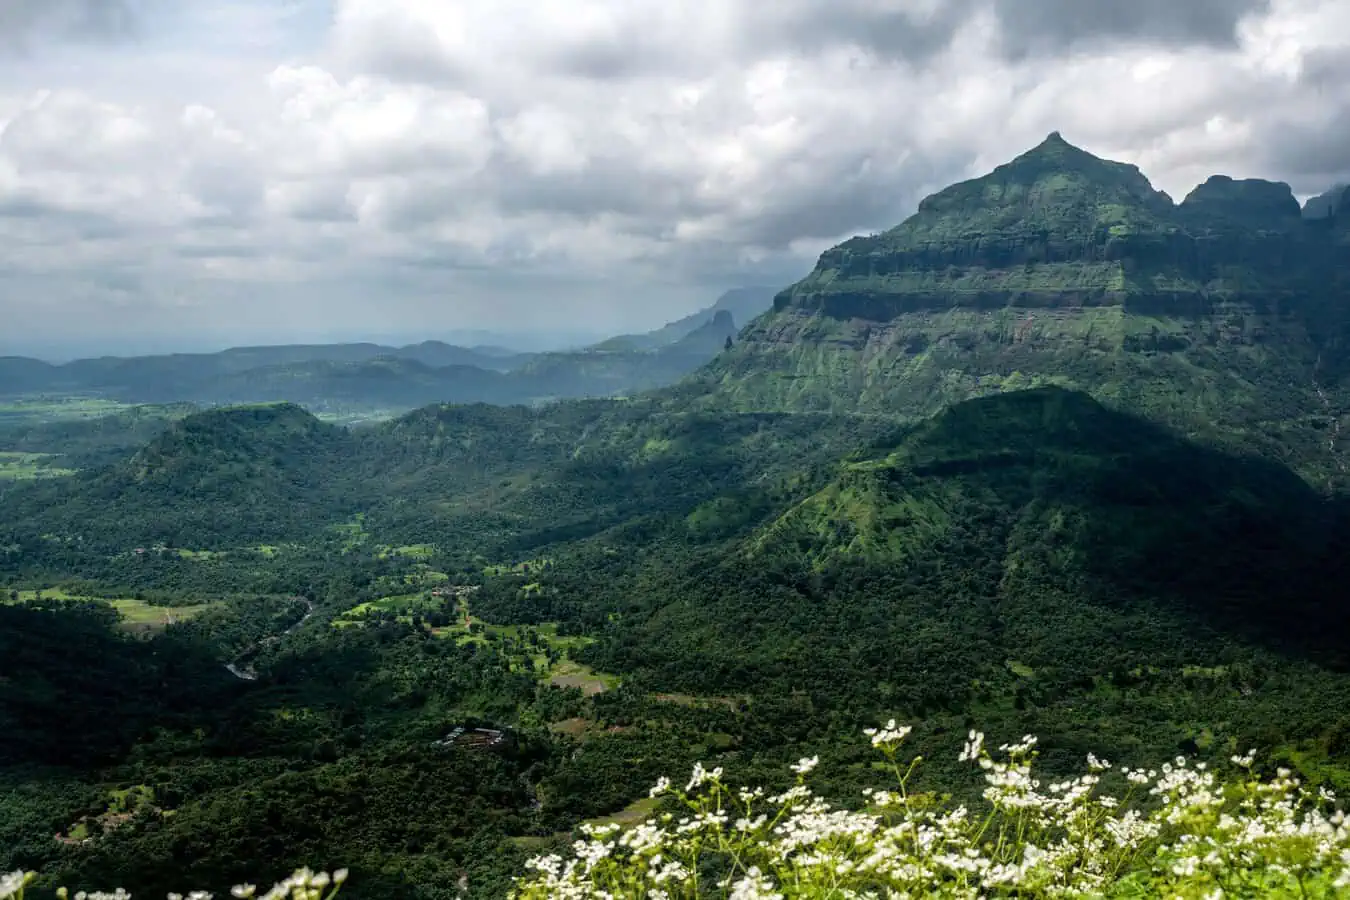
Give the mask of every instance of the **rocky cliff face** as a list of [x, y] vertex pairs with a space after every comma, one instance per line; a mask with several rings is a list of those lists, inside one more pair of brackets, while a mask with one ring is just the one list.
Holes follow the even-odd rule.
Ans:
[[1287, 184], [1214, 176], [1176, 204], [1133, 166], [1097, 158], [1055, 135], [984, 177], [953, 185], [924, 200], [915, 215], [887, 233], [852, 239], [823, 253], [813, 273], [776, 296], [773, 311], [753, 322], [733, 351], [719, 357], [707, 371], [722, 397], [743, 408], [854, 410], [916, 417], [971, 396], [1046, 383], [1087, 390], [1105, 401], [1183, 429], [1310, 461], [1303, 468], [1320, 474], [1340, 471], [1339, 451], [1330, 440], [1350, 396], [1342, 383], [1350, 368], [1350, 244], [1339, 224], [1306, 220]]

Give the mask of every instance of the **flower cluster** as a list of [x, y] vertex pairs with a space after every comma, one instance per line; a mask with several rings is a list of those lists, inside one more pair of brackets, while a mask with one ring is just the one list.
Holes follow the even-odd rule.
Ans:
[[[533, 859], [512, 893], [517, 900], [565, 898], [649, 898], [721, 897], [742, 900], [809, 898], [1163, 897], [1167, 898], [1350, 897], [1350, 825], [1328, 790], [1309, 791], [1286, 769], [1267, 782], [1253, 774], [1253, 753], [1234, 758], [1237, 776], [1222, 781], [1204, 765], [1179, 757], [1154, 769], [1132, 769], [1089, 755], [1085, 774], [1044, 784], [1033, 773], [1036, 739], [1029, 735], [990, 752], [980, 732], [971, 731], [959, 758], [976, 766], [985, 783], [982, 806], [944, 806], [910, 789], [920, 758], [902, 761], [901, 748], [911, 729], [891, 723], [865, 732], [891, 765], [896, 785], [865, 791], [862, 811], [837, 809], [812, 793], [804, 781], [819, 762], [814, 756], [792, 766], [797, 785], [774, 796], [759, 788], [729, 788], [718, 770], [698, 766], [683, 792], [663, 778], [651, 793], [678, 811], [662, 814], [626, 832], [615, 826], [587, 828], [569, 856], [550, 855]], [[1108, 794], [1103, 784], [1119, 784], [1121, 795]]]
[[[232, 896], [242, 900], [333, 900], [348, 876], [347, 869], [338, 869], [330, 875], [324, 871], [316, 873], [308, 869], [300, 869], [261, 895], [257, 894], [256, 886], [248, 884], [238, 885], [231, 889]], [[7, 874], [0, 874], [0, 900], [23, 900], [25, 891], [36, 878], [36, 873], [17, 871]], [[132, 895], [121, 887], [111, 892], [75, 892], [73, 900], [131, 900]], [[213, 900], [213, 894], [205, 891], [194, 891], [188, 894], [169, 893], [166, 900]], [[62, 886], [55, 891], [58, 900], [70, 900], [71, 893]]]

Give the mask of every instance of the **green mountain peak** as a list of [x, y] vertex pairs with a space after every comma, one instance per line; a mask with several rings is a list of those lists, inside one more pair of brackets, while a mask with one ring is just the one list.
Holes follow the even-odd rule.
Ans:
[[971, 397], [1052, 384], [1083, 390], [1116, 408], [1139, 413], [1182, 430], [1297, 460], [1301, 472], [1320, 481], [1350, 477], [1350, 459], [1341, 459], [1342, 443], [1327, 438], [1338, 431], [1340, 410], [1350, 407], [1350, 256], [1345, 253], [1346, 231], [1334, 216], [1307, 217], [1284, 182], [1213, 176], [1176, 204], [1135, 166], [1098, 157], [1055, 134], [987, 174], [949, 186], [922, 201], [916, 213], [887, 232], [852, 238], [822, 254], [813, 272], [775, 297], [773, 312], [756, 320], [704, 372], [718, 401], [744, 410], [813, 410], [921, 417]]
[[1044, 227], [1090, 227], [1124, 223], [1167, 213], [1173, 205], [1167, 194], [1156, 190], [1136, 166], [1102, 159], [1068, 142], [1056, 131], [1041, 143], [981, 177], [957, 183], [921, 201], [917, 215], [890, 231], [889, 235], [921, 234], [934, 231], [934, 217], [958, 217], [970, 225], [1009, 227], [1029, 217]]

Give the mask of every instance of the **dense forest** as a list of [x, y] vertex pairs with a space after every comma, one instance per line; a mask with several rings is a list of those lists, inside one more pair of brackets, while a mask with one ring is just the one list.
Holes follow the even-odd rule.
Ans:
[[8, 604], [1, 607], [5, 867], [27, 867], [74, 885], [135, 884], [150, 892], [284, 874], [296, 865], [350, 866], [355, 896], [501, 894], [527, 855], [562, 840], [582, 821], [628, 821], [653, 809], [645, 791], [658, 776], [709, 759], [748, 782], [781, 783], [786, 762], [815, 753], [829, 760], [834, 796], [849, 798], [872, 772], [857, 729], [886, 715], [921, 721], [932, 786], [958, 791], [951, 752], [974, 721], [992, 732], [1040, 734], [1044, 766], [1071, 771], [1088, 751], [1143, 761], [1179, 754], [1216, 759], [1250, 744], [1319, 781], [1350, 786], [1350, 684], [1345, 653], [1346, 508], [1275, 464], [1199, 445], [1071, 391], [1043, 389], [971, 401], [909, 426], [879, 417], [683, 412], [669, 398], [545, 408], [437, 407], [359, 432], [322, 424], [295, 406], [254, 407], [190, 415], [110, 464], [9, 489], [0, 557]]

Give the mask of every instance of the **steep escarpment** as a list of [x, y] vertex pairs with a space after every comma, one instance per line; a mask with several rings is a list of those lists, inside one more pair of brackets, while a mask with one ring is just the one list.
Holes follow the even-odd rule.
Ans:
[[1196, 434], [1241, 440], [1322, 475], [1341, 466], [1325, 437], [1350, 395], [1341, 383], [1350, 370], [1350, 259], [1338, 223], [1306, 221], [1288, 184], [1212, 177], [1177, 204], [1131, 165], [1100, 159], [1055, 135], [983, 177], [953, 185], [924, 200], [912, 217], [886, 233], [852, 239], [823, 253], [813, 273], [775, 297], [774, 310], [759, 319], [707, 370], [721, 397], [742, 408], [845, 410], [919, 416], [968, 397], [1047, 383], [1082, 389], [1112, 404]]

